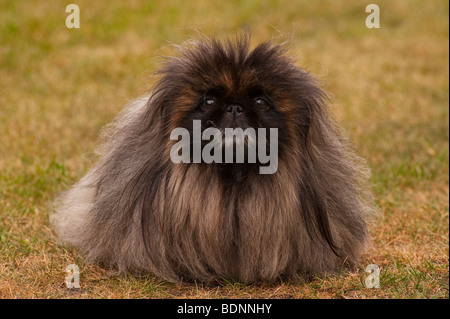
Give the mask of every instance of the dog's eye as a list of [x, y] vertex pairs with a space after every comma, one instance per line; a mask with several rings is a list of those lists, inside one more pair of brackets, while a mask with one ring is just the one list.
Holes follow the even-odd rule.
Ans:
[[266, 99], [262, 98], [258, 98], [256, 99], [255, 100], [255, 105], [259, 108], [266, 110], [270, 108], [270, 104]]
[[204, 104], [207, 106], [211, 106], [215, 104], [216, 102], [214, 98], [207, 98], [204, 100]]

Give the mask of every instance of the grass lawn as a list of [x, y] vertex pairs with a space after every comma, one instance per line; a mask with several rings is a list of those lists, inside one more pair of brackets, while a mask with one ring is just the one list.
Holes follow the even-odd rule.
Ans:
[[[293, 0], [199, 1], [71, 1], [79, 5], [81, 18], [79, 29], [66, 29], [66, 1], [0, 1], [0, 298], [365, 298], [449, 298], [449, 5], [447, 1], [377, 0], [381, 14], [381, 29], [368, 29], [365, 25], [367, 1], [297, 1]], [[126, 103], [148, 90], [161, 56], [171, 54], [170, 43], [180, 43], [196, 35], [198, 31], [210, 35], [231, 35], [242, 29], [251, 29], [254, 43], [276, 37], [289, 41], [291, 52], [303, 67], [321, 77], [332, 96], [331, 107], [338, 120], [351, 138], [359, 154], [367, 159], [372, 171], [373, 192], [380, 214], [369, 230], [374, 240], [358, 271], [299, 283], [256, 284], [246, 285], [236, 282], [225, 282], [216, 286], [168, 283], [151, 276], [141, 278], [111, 275], [109, 271], [85, 262], [76, 250], [58, 245], [48, 222], [49, 206], [54, 198], [83, 175], [93, 163], [99, 130], [112, 119]], [[65, 283], [65, 269], [71, 263], [80, 267], [80, 289], [67, 289]], [[380, 289], [367, 289], [365, 269], [370, 263], [380, 267]]]

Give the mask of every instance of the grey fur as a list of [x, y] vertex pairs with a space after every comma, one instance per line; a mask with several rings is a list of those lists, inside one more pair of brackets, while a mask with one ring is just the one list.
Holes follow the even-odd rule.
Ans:
[[[334, 273], [345, 266], [356, 267], [368, 244], [366, 218], [373, 210], [367, 184], [368, 171], [363, 160], [356, 156], [328, 113], [324, 93], [310, 74], [295, 66], [279, 46], [267, 42], [250, 51], [248, 39], [243, 38], [234, 43], [203, 39], [180, 48], [180, 53], [166, 62], [160, 72], [161, 77], [152, 95], [138, 99], [123, 111], [105, 133], [106, 140], [100, 151], [100, 157], [96, 166], [72, 188], [58, 199], [56, 213], [51, 216], [51, 223], [63, 242], [79, 249], [89, 261], [134, 274], [153, 274], [170, 281], [195, 280], [210, 282], [223, 278], [233, 278], [243, 282], [272, 281], [280, 277], [294, 279]], [[291, 114], [286, 123], [288, 151], [280, 155], [278, 171], [272, 175], [249, 174], [244, 181], [225, 185], [215, 165], [173, 164], [169, 159], [170, 143], [168, 136], [175, 117], [187, 110], [196, 88], [205, 86], [196, 72], [215, 73], [212, 69], [218, 64], [213, 55], [219, 51], [232, 64], [258, 63], [260, 57], [268, 67], [261, 65], [262, 71], [278, 75], [286, 82], [279, 98], [288, 101], [285, 112]]]

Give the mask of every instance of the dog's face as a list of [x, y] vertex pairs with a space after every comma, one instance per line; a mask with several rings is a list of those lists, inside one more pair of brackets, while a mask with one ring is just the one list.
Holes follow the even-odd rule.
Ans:
[[260, 86], [255, 84], [248, 87], [244, 86], [237, 88], [230, 88], [223, 85], [212, 88], [203, 94], [199, 101], [196, 109], [192, 111], [186, 119], [192, 118], [201, 120], [205, 127], [214, 127], [223, 130], [226, 128], [241, 128], [244, 130], [249, 127], [258, 128], [258, 127], [265, 128], [276, 126], [277, 122], [281, 122], [281, 116], [275, 108], [274, 102], [268, 93]]
[[[279, 156], [304, 142], [310, 121], [310, 107], [306, 97], [311, 97], [309, 84], [305, 77], [306, 72], [295, 66], [290, 59], [286, 58], [280, 46], [273, 46], [267, 43], [250, 50], [248, 41], [241, 41], [237, 46], [229, 45], [228, 47], [216, 42], [195, 44], [182, 52], [180, 56], [169, 61], [160, 72], [163, 76], [161, 82], [166, 89], [165, 108], [167, 122], [166, 127], [172, 130], [181, 126], [191, 132], [193, 120], [200, 120], [202, 129], [216, 128], [223, 132], [227, 128], [240, 128], [244, 130], [248, 128], [278, 128]], [[171, 88], [167, 93], [167, 87]]]
[[[189, 110], [180, 126], [187, 128], [192, 125], [192, 120], [201, 120], [203, 128], [214, 127], [223, 130], [227, 128], [240, 128], [244, 130], [249, 127], [256, 128], [283, 128], [285, 124], [285, 119], [281, 110], [283, 106], [276, 100], [279, 95], [283, 95], [282, 88], [277, 84], [272, 70], [250, 56], [236, 56], [218, 51], [207, 53], [206, 59], [211, 64], [203, 67], [199, 65], [190, 66], [190, 70], [196, 70], [188, 76], [192, 79], [192, 83], [186, 83], [187, 88], [193, 93]], [[196, 64], [201, 61], [195, 60], [188, 62]]]

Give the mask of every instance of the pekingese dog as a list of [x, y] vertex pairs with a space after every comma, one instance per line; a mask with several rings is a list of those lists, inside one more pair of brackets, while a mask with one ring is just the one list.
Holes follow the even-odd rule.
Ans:
[[[203, 38], [178, 47], [178, 53], [165, 61], [158, 73], [159, 77], [150, 96], [138, 99], [125, 109], [108, 129], [98, 162], [92, 170], [58, 200], [56, 212], [51, 216], [51, 222], [64, 242], [77, 248], [91, 261], [131, 274], [153, 274], [170, 281], [189, 280], [212, 282], [226, 278], [244, 282], [273, 281], [278, 278], [297, 279], [334, 273], [345, 267], [356, 267], [368, 244], [366, 217], [371, 210], [365, 163], [354, 153], [328, 112], [326, 95], [312, 75], [296, 65], [286, 54], [284, 46], [268, 42], [251, 47], [248, 35], [232, 40], [223, 40]], [[225, 154], [235, 149], [235, 154]]]

